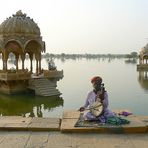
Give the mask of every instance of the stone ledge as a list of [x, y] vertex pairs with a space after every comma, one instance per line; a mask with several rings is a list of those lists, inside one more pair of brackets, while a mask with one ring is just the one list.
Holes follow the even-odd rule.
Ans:
[[[120, 125], [121, 126], [115, 125], [106, 125], [108, 124], [101, 125], [94, 127], [74, 127], [74, 126], [77, 121], [79, 117], [79, 111], [74, 111], [70, 110], [72, 111], [66, 111], [63, 113], [63, 117], [61, 125], [61, 132], [90, 132], [107, 133], [146, 133], [148, 130], [148, 116], [139, 116], [131, 115], [127, 117], [124, 117], [130, 121], [130, 124]], [[118, 113], [122, 111], [126, 111], [130, 112], [129, 110], [125, 109], [119, 109], [121, 110], [115, 109], [117, 110], [112, 110], [116, 113]]]
[[[80, 132], [78, 133], [89, 132], [108, 133], [146, 133], [148, 130], [148, 116], [139, 116], [131, 115], [127, 117], [126, 117], [129, 121], [130, 119], [130, 124], [118, 126], [114, 125], [101, 125], [94, 127], [74, 127], [74, 126], [77, 121], [79, 117], [79, 112], [77, 111], [71, 110], [69, 111], [65, 111], [63, 114], [62, 123], [60, 118], [34, 118], [28, 117], [30, 118], [26, 118], [19, 116], [4, 116], [0, 117], [0, 130], [3, 131], [3, 130], [10, 131], [52, 131], [71, 132]], [[120, 112], [118, 111], [120, 110], [115, 110], [116, 113]]]
[[57, 118], [32, 118], [28, 117], [30, 118], [26, 118], [19, 116], [4, 116], [0, 117], [0, 130], [4, 130], [21, 131], [59, 131], [60, 129], [61, 119]]

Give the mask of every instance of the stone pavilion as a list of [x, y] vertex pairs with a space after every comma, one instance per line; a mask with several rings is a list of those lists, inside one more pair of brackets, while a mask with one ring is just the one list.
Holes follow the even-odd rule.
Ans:
[[[30, 90], [34, 91], [36, 95], [47, 96], [59, 95], [61, 93], [56, 89], [57, 83], [57, 81], [63, 77], [63, 71], [51, 70], [46, 70], [42, 68], [41, 61], [41, 53], [46, 51], [45, 50], [45, 43], [42, 39], [41, 32], [40, 34], [40, 29], [33, 19], [29, 17], [25, 14], [20, 11], [18, 11], [18, 12], [5, 20], [5, 21], [0, 24], [0, 54], [2, 61], [2, 65], [0, 71], [0, 92], [2, 92], [8, 94], [14, 94]], [[10, 67], [8, 67], [8, 61], [11, 57], [12, 54], [14, 56], [14, 60], [16, 67], [15, 69]], [[26, 58], [28, 57], [30, 61], [30, 69], [26, 69], [25, 66]], [[33, 60], [35, 60], [35, 72], [33, 72]], [[21, 63], [21, 67], [20, 65], [19, 63]]]
[[137, 65], [137, 69], [148, 69], [148, 43], [147, 45], [143, 47], [140, 51], [139, 56], [139, 64]]

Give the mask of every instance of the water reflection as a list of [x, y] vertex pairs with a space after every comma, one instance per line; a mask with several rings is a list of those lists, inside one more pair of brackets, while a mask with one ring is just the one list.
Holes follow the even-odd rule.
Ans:
[[139, 70], [139, 75], [138, 80], [141, 86], [144, 90], [148, 91], [148, 69], [146, 70]]
[[127, 64], [137, 64], [137, 59], [126, 59], [125, 62]]
[[45, 97], [30, 95], [26, 94], [20, 95], [10, 95], [0, 94], [0, 113], [3, 117], [3, 115], [8, 116], [16, 115], [28, 117], [43, 117], [43, 112], [44, 114], [45, 110], [49, 112], [50, 111], [55, 109], [56, 107], [63, 106], [63, 100], [62, 98], [58, 96], [50, 97]]

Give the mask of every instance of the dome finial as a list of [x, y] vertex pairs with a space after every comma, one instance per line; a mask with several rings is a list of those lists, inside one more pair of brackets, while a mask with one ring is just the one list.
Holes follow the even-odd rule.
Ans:
[[16, 12], [15, 16], [26, 16], [25, 12], [23, 15], [22, 10], [20, 10]]

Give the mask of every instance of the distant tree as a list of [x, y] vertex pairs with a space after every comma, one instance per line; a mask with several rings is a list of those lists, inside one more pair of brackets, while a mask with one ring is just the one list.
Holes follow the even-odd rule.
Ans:
[[138, 53], [136, 52], [131, 52], [130, 54], [126, 54], [125, 57], [126, 58], [130, 59], [128, 60], [133, 59], [133, 60], [136, 59], [138, 57]]
[[49, 58], [50, 54], [48, 53], [47, 53], [42, 57], [47, 58]]
[[137, 58], [138, 57], [138, 53], [136, 52], [131, 52], [130, 54], [132, 58]]
[[127, 54], [126, 53], [125, 58], [131, 59], [132, 58], [131, 54]]
[[61, 53], [61, 56], [64, 57], [65, 57], [65, 53]]

